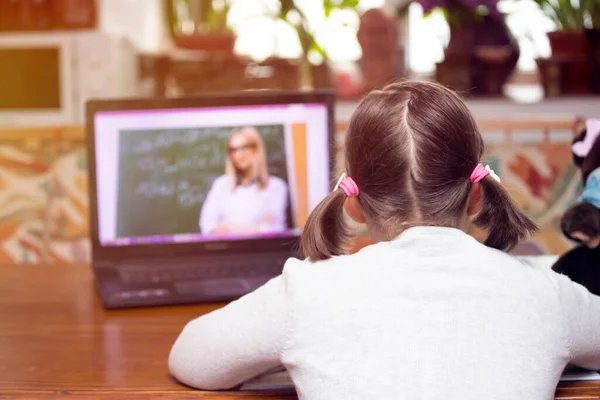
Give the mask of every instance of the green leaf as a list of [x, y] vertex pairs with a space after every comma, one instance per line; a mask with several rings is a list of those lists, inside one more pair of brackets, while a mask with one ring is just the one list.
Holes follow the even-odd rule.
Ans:
[[600, 23], [600, 0], [534, 0], [547, 17], [553, 20], [559, 29], [568, 30], [579, 30], [584, 29], [586, 25], [586, 21], [590, 20], [595, 27], [594, 19]]
[[323, 0], [323, 5], [324, 11], [326, 18], [329, 18], [333, 10], [342, 10], [344, 9], [357, 11], [359, 4], [359, 0]]
[[[301, 9], [294, 0], [279, 0], [280, 7], [276, 18], [284, 22], [295, 30], [301, 46], [304, 58], [311, 51], [316, 52], [325, 59], [327, 59], [326, 51], [317, 43], [314, 37], [314, 33], [310, 29], [308, 19]], [[352, 10], [356, 12], [359, 5], [359, 0], [322, 0], [323, 12], [326, 19], [329, 19], [333, 12], [337, 10]], [[288, 15], [290, 11], [296, 11], [300, 16], [300, 21], [297, 23], [291, 23], [288, 19]], [[345, 27], [348, 24], [344, 23]]]
[[314, 51], [318, 53], [320, 55], [326, 60], [327, 60], [327, 55], [325, 50], [315, 41], [313, 41], [309, 51]]
[[343, 0], [342, 2], [342, 6], [345, 8], [347, 8], [356, 9], [359, 5], [359, 0]]
[[325, 0], [323, 3], [324, 11], [326, 19], [327, 18], [329, 18], [334, 8], [334, 7], [330, 0]]

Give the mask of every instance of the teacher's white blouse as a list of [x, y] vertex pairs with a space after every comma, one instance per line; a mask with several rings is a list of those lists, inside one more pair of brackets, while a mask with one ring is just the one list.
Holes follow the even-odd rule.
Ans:
[[286, 183], [278, 177], [269, 177], [267, 185], [264, 189], [260, 189], [257, 183], [246, 185], [241, 185], [234, 189], [234, 181], [232, 177], [225, 175], [216, 179], [209, 192], [200, 214], [199, 225], [202, 234], [208, 234], [222, 222], [239, 225], [249, 226], [265, 232], [274, 232], [286, 230], [286, 213], [288, 201], [288, 191]]

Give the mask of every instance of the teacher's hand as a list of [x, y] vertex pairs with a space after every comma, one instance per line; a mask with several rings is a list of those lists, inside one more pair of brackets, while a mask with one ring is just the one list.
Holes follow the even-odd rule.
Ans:
[[265, 214], [261, 221], [261, 225], [271, 225], [276, 223], [276, 217], [272, 214], [269, 213]]
[[231, 228], [229, 224], [224, 222], [220, 222], [210, 233], [212, 234], [216, 234], [231, 233]]

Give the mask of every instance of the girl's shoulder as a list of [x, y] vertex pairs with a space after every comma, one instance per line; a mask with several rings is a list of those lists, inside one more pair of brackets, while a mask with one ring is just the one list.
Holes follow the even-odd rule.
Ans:
[[308, 258], [302, 259], [293, 257], [287, 260], [284, 266], [283, 270], [284, 274], [301, 274], [305, 273], [308, 274], [324, 272], [335, 265], [340, 263], [341, 258], [351, 257], [349, 256], [337, 256], [326, 260], [313, 261]]
[[302, 275], [314, 277], [315, 274], [323, 276], [330, 274], [336, 274], [342, 272], [348, 272], [355, 267], [361, 269], [368, 269], [373, 262], [381, 262], [385, 257], [388, 252], [388, 243], [383, 242], [369, 246], [355, 253], [335, 256], [325, 260], [314, 261], [307, 258], [306, 259], [292, 258], [288, 259], [284, 267], [284, 273], [288, 273], [292, 275]]

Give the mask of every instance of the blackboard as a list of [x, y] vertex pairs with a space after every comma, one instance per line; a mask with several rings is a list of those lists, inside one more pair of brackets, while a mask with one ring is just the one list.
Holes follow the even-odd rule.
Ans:
[[[227, 141], [232, 131], [239, 127], [160, 129], [152, 130], [123, 130], [119, 132], [117, 231], [117, 237], [130, 237], [199, 232], [198, 219], [207, 194], [213, 181], [225, 172]], [[284, 129], [282, 125], [254, 126], [262, 136], [266, 149], [269, 173], [288, 182], [284, 141]]]

